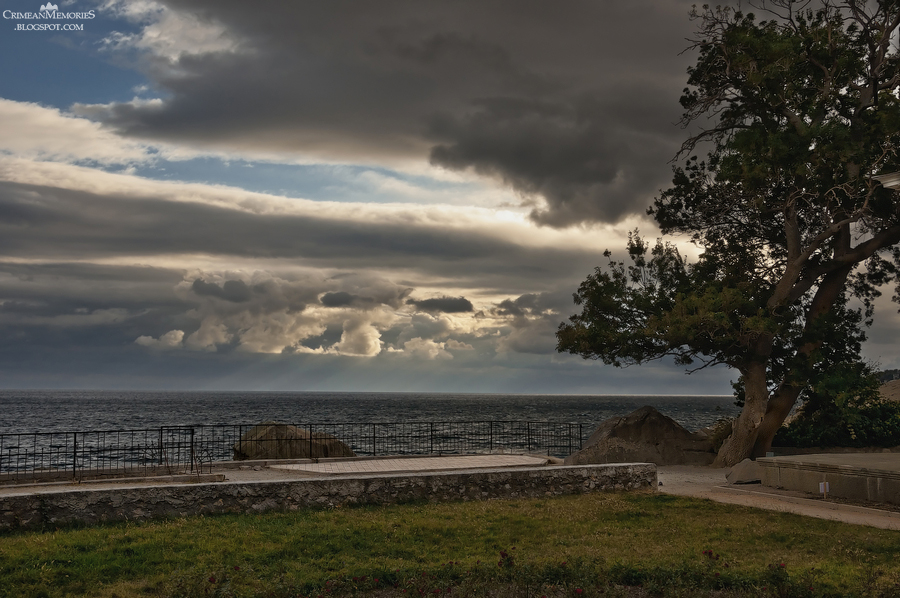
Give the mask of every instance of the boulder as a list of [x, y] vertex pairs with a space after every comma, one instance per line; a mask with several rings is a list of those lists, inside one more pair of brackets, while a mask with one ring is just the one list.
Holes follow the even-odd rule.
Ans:
[[690, 432], [673, 420], [650, 406], [645, 406], [624, 417], [611, 418], [602, 423], [586, 442], [582, 448], [565, 459], [565, 465], [578, 465], [623, 462], [647, 462], [659, 465], [710, 465], [715, 457], [712, 442], [706, 434]]
[[760, 483], [762, 467], [756, 462], [748, 458], [733, 466], [726, 475], [726, 480], [732, 484], [745, 484]]
[[319, 432], [312, 432], [289, 425], [272, 422], [265, 422], [255, 426], [243, 435], [240, 440], [233, 445], [234, 460], [258, 460], [333, 457], [355, 457], [356, 455], [346, 444], [330, 434]]

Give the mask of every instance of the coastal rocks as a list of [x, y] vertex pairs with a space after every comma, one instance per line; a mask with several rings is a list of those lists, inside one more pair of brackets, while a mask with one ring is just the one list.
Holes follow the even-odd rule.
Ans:
[[715, 457], [711, 440], [704, 433], [691, 433], [676, 422], [648, 405], [624, 417], [612, 418], [602, 423], [580, 450], [565, 459], [565, 465], [582, 465], [600, 463], [646, 462], [661, 465], [710, 465]]
[[243, 435], [233, 447], [234, 460], [255, 460], [336, 457], [355, 457], [356, 455], [349, 446], [332, 435], [320, 432], [312, 432], [289, 425], [272, 422], [265, 422], [254, 427]]

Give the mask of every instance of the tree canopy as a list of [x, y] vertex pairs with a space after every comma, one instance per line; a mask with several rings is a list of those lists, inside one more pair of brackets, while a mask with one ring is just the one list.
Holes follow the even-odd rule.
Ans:
[[[558, 328], [558, 349], [619, 366], [671, 356], [679, 363], [696, 368], [725, 364], [741, 373], [735, 387], [744, 407], [718, 457], [723, 465], [764, 454], [797, 399], [836, 363], [858, 362], [864, 324], [873, 318], [873, 301], [900, 270], [900, 197], [880, 183], [877, 176], [900, 170], [900, 55], [891, 40], [900, 25], [900, 0], [799, 2], [778, 0], [757, 6], [764, 18], [738, 10], [706, 6], [691, 13], [700, 26], [692, 47], [698, 54], [682, 98], [684, 126], [698, 130], [683, 143], [670, 189], [663, 191], [648, 210], [664, 235], [687, 237], [703, 251], [695, 263], [689, 263], [671, 242], [660, 240], [652, 247], [633, 232], [627, 246], [630, 263], [610, 259], [583, 282], [573, 298], [582, 311]], [[850, 308], [855, 297], [863, 308]]]

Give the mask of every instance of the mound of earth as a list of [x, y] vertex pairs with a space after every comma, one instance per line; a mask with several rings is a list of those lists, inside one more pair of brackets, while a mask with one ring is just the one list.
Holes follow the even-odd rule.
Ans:
[[320, 432], [312, 432], [289, 425], [272, 422], [265, 422], [255, 426], [243, 435], [240, 440], [233, 445], [234, 460], [256, 460], [279, 459], [336, 457], [355, 457], [356, 455], [349, 446], [332, 435]]
[[892, 380], [885, 383], [880, 387], [881, 394], [885, 399], [895, 401], [900, 401], [900, 379]]
[[660, 465], [710, 465], [715, 457], [712, 441], [702, 432], [692, 433], [673, 420], [650, 406], [645, 406], [625, 417], [612, 418], [603, 422], [591, 436], [580, 451], [574, 453], [565, 459], [565, 465], [576, 465], [623, 462], [648, 462]]

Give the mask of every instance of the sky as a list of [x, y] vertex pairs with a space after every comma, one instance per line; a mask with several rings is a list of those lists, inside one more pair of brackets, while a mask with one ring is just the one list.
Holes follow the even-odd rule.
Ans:
[[[589, 394], [729, 394], [733, 372], [718, 368], [689, 375], [666, 361], [621, 370], [555, 351], [555, 330], [575, 309], [571, 295], [609, 249], [622, 255], [628, 231], [659, 234], [645, 210], [671, 179], [671, 161], [684, 138], [678, 102], [693, 55], [684, 51], [695, 25], [687, 18], [693, 0], [578, 1], [486, 0], [427, 1], [57, 0], [58, 19], [27, 18], [42, 8], [41, 0], [0, 0], [0, 341], [0, 388], [408, 391]], [[893, 343], [900, 326], [895, 307], [883, 300], [865, 354], [885, 367], [900, 367]]]

